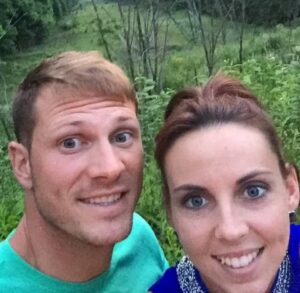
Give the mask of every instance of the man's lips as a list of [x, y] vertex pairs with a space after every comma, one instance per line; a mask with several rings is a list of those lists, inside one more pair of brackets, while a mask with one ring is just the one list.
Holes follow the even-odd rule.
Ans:
[[122, 197], [124, 196], [125, 192], [111, 192], [113, 193], [102, 195], [98, 195], [85, 198], [81, 198], [78, 200], [85, 204], [95, 205], [100, 206], [109, 206], [114, 204], [121, 200]]
[[223, 265], [232, 268], [236, 269], [245, 267], [251, 264], [262, 252], [264, 248], [257, 248], [259, 249], [254, 249], [243, 252], [226, 254], [212, 256], [216, 259]]

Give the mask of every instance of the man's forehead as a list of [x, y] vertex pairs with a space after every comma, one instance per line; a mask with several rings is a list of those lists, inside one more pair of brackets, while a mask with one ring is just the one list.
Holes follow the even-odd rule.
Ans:
[[81, 88], [73, 87], [69, 85], [61, 84], [52, 84], [42, 88], [38, 96], [44, 97], [48, 97], [49, 99], [54, 101], [58, 99], [61, 100], [80, 100], [98, 97], [99, 100], [115, 101], [119, 101], [122, 103], [124, 103], [132, 100], [124, 94], [116, 95], [97, 90], [98, 91], [88, 88]]
[[108, 95], [98, 92], [92, 91], [88, 89], [77, 89], [72, 87], [66, 86], [65, 87], [61, 86], [48, 86], [41, 89], [37, 97], [35, 107], [38, 112], [42, 106], [46, 106], [48, 107], [75, 102], [79, 102], [79, 104], [81, 100], [83, 104], [88, 104], [93, 103], [97, 101], [109, 104], [110, 102], [116, 105], [133, 108], [137, 111], [136, 105], [134, 101], [124, 95], [118, 96], [112, 96]]

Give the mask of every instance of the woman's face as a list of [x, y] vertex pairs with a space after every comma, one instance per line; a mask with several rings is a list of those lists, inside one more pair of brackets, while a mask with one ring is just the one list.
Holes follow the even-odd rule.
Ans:
[[285, 180], [280, 171], [277, 158], [272, 151], [268, 142], [261, 132], [253, 128], [231, 123], [195, 130], [184, 135], [178, 139], [166, 154], [165, 163], [166, 177], [170, 195], [169, 218], [179, 237], [181, 243], [185, 251], [199, 271], [208, 288], [214, 292], [247, 293], [258, 293], [267, 292], [286, 253], [289, 237], [289, 219], [288, 212], [296, 209], [299, 200], [298, 181], [293, 169]]

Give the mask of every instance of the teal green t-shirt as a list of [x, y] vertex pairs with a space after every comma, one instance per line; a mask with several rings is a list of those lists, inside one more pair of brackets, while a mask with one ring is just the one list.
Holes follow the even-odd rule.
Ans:
[[95, 278], [89, 281], [81, 283], [66, 282], [46, 275], [36, 269], [24, 261], [12, 248], [9, 243], [8, 239], [0, 243], [0, 292], [23, 293], [34, 293], [38, 292], [53, 293], [81, 293], [86, 292], [121, 293], [145, 293], [150, 286], [158, 279], [160, 278], [168, 266], [167, 262], [152, 229], [142, 217], [135, 213], [133, 219], [133, 224], [132, 231], [126, 239], [115, 245], [110, 266], [106, 272]]

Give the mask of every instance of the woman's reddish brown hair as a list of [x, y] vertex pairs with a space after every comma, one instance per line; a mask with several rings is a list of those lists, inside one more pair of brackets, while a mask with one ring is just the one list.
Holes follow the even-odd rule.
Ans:
[[194, 87], [182, 90], [178, 92], [173, 96], [166, 109], [164, 123], [156, 138], [156, 142], [155, 157], [161, 170], [163, 181], [163, 187], [166, 206], [169, 202], [169, 195], [167, 183], [165, 176], [164, 163], [166, 154], [176, 140], [188, 132], [213, 125], [228, 123], [237, 123], [249, 127], [254, 128], [261, 132], [266, 138], [270, 146], [270, 150], [276, 154], [282, 175], [286, 178], [288, 171], [285, 161], [283, 157], [281, 142], [271, 119], [255, 95], [238, 80], [226, 76], [222, 74], [218, 74], [210, 79], [208, 83], [201, 87]]

